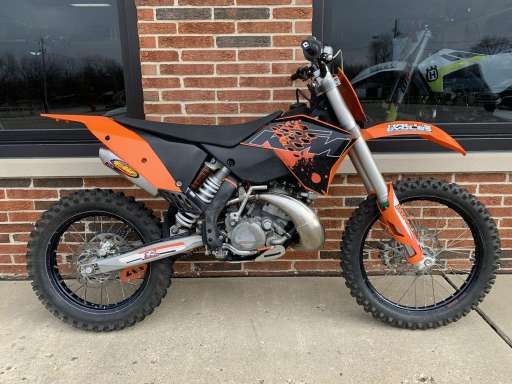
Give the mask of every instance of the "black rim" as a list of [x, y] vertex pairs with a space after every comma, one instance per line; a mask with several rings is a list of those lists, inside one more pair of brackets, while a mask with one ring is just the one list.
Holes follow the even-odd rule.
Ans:
[[[57, 250], [61, 240], [66, 231], [76, 223], [83, 219], [90, 217], [110, 217], [129, 227], [136, 235], [141, 242], [144, 242], [143, 236], [136, 226], [130, 221], [110, 212], [97, 210], [79, 213], [74, 215], [60, 225], [51, 238], [48, 243], [46, 254], [46, 266], [48, 275], [52, 285], [67, 302], [82, 309], [98, 311], [108, 311], [117, 310], [130, 305], [139, 298], [147, 285], [151, 272], [151, 264], [147, 264], [147, 269], [139, 284], [131, 294], [121, 300], [114, 303], [97, 303], [87, 300], [87, 294], [85, 294], [85, 298], [80, 296], [77, 291], [72, 289], [67, 282], [73, 276], [62, 274], [58, 262], [58, 254]], [[123, 289], [123, 297], [125, 293]]]
[[[483, 246], [483, 242], [474, 222], [471, 220], [470, 216], [464, 209], [447, 199], [438, 196], [426, 195], [413, 196], [400, 199], [401, 204], [413, 201], [426, 201], [438, 203], [451, 209], [460, 216], [468, 227], [473, 238], [474, 244], [474, 261], [471, 268], [467, 273], [467, 278], [459, 286], [444, 273], [439, 273], [439, 275], [455, 292], [442, 300], [429, 305], [419, 306], [414, 306], [402, 305], [388, 298], [372, 283], [371, 278], [372, 274], [367, 273], [363, 254], [368, 235], [370, 231], [378, 220], [379, 216], [374, 219], [365, 230], [360, 251], [360, 266], [365, 283], [372, 293], [385, 303], [398, 308], [413, 311], [425, 311], [438, 309], [447, 305], [461, 298], [476, 279], [477, 279], [481, 262]], [[378, 277], [378, 274], [373, 275]], [[431, 283], [434, 284], [434, 279]]]

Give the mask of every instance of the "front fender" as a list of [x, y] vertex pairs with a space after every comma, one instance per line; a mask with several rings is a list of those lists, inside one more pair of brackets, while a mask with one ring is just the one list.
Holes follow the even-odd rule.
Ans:
[[442, 129], [431, 124], [414, 121], [393, 121], [391, 122], [382, 123], [368, 128], [362, 129], [362, 135], [365, 140], [398, 136], [408, 136], [415, 135], [444, 147], [460, 153], [466, 155], [465, 149], [451, 136]]

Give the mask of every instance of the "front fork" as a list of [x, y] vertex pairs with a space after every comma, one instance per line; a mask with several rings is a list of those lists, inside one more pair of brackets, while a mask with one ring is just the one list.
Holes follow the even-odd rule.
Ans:
[[422, 249], [409, 221], [401, 208], [391, 183], [387, 185], [377, 166], [369, 148], [361, 133], [360, 128], [338, 90], [335, 80], [327, 69], [324, 77], [316, 76], [317, 84], [326, 95], [332, 107], [341, 126], [349, 131], [354, 139], [354, 143], [350, 151], [349, 155], [354, 166], [361, 178], [368, 194], [376, 194], [379, 209], [381, 213], [380, 221], [394, 239], [404, 245], [408, 254], [407, 261], [411, 264], [421, 266], [424, 258]]

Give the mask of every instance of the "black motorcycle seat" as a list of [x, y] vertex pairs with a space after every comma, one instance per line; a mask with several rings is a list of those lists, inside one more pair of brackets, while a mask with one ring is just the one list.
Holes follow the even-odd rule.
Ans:
[[229, 125], [194, 125], [156, 122], [126, 117], [117, 117], [113, 119], [123, 125], [132, 129], [150, 133], [161, 137], [165, 139], [213, 145], [225, 147], [235, 147], [254, 133], [260, 128], [280, 116], [283, 112], [277, 111], [273, 113], [258, 119], [241, 124]]

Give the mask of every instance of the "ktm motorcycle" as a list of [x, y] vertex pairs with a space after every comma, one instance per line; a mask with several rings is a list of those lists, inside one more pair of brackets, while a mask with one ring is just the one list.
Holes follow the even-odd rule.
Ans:
[[141, 203], [110, 190], [83, 190], [62, 198], [43, 214], [31, 234], [28, 249], [28, 268], [34, 291], [47, 308], [59, 318], [79, 328], [98, 331], [122, 329], [143, 319], [159, 305], [170, 284], [173, 260], [189, 251], [203, 247], [206, 253], [226, 262], [266, 261], [281, 258], [287, 249], [320, 250], [324, 244], [324, 229], [315, 209], [328, 206], [330, 199], [313, 199], [327, 193], [340, 164], [348, 155], [368, 193], [349, 219], [337, 217], [339, 209], [328, 209], [322, 216], [331, 235], [345, 227], [340, 250], [342, 273], [353, 297], [373, 316], [391, 325], [412, 329], [434, 328], [457, 320], [477, 306], [494, 283], [500, 252], [500, 243], [495, 223], [484, 206], [472, 195], [458, 185], [432, 179], [402, 180], [387, 184], [376, 164], [367, 144], [369, 140], [408, 135], [415, 135], [462, 154], [465, 150], [452, 137], [434, 125], [415, 121], [395, 121], [364, 128], [366, 117], [351, 84], [337, 67], [332, 48], [310, 37], [301, 44], [309, 65], [299, 68], [291, 80], [305, 80], [311, 93], [308, 104], [296, 103], [286, 112], [276, 112], [257, 120], [242, 124], [222, 126], [197, 126], [155, 122], [123, 117], [46, 114], [47, 118], [84, 123], [103, 145], [99, 153], [102, 162], [150, 194], [168, 201], [168, 209], [162, 221]]

